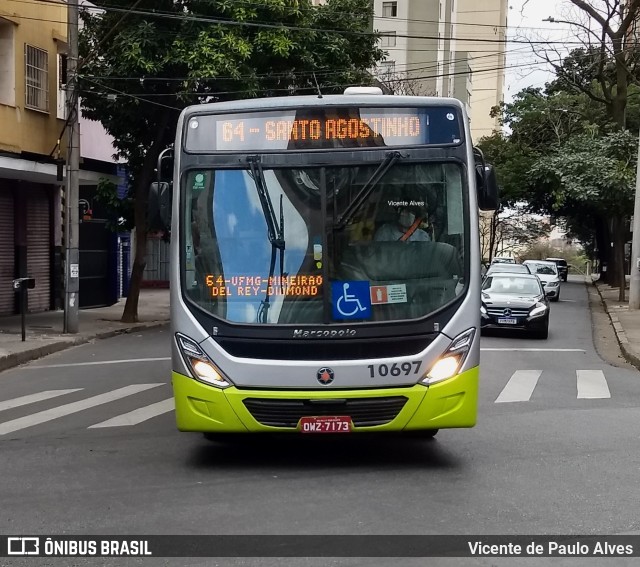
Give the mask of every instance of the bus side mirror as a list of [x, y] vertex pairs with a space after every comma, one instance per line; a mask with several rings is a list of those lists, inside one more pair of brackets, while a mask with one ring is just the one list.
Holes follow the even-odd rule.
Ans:
[[150, 185], [149, 204], [149, 229], [156, 230], [169, 231], [171, 226], [172, 196], [172, 184], [165, 182], [155, 182]]
[[476, 164], [476, 179], [478, 203], [479, 208], [484, 211], [495, 210], [499, 207], [499, 191], [494, 168], [490, 165]]

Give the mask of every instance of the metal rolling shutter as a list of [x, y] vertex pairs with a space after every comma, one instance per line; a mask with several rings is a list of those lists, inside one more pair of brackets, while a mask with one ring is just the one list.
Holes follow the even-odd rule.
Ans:
[[12, 286], [12, 282], [14, 278], [14, 256], [15, 252], [14, 231], [14, 203], [12, 194], [6, 191], [0, 190], [0, 315], [10, 315], [14, 313], [15, 293]]
[[28, 229], [27, 242], [27, 275], [35, 278], [36, 288], [28, 291], [28, 308], [29, 312], [49, 311], [51, 303], [50, 281], [51, 263], [51, 254], [50, 199], [44, 190], [30, 191], [27, 201], [27, 225]]

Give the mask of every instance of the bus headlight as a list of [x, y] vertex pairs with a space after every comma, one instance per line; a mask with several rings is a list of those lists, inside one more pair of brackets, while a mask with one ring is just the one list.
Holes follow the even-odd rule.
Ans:
[[183, 357], [194, 378], [207, 384], [221, 388], [225, 388], [231, 385], [230, 381], [227, 379], [195, 341], [184, 335], [177, 333], [176, 338], [177, 343]]
[[450, 378], [456, 375], [463, 364], [470, 350], [475, 334], [475, 329], [469, 329], [456, 337], [447, 349], [426, 374], [421, 381], [423, 384], [430, 385]]

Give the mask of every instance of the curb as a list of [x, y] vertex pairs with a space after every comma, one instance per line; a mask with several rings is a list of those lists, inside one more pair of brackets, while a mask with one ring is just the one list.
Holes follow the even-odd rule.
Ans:
[[169, 324], [169, 320], [164, 321], [156, 321], [148, 323], [143, 323], [106, 331], [102, 331], [65, 340], [60, 340], [56, 342], [0, 357], [0, 372], [7, 370], [60, 351], [66, 350], [79, 345], [86, 344], [96, 339], [104, 339], [113, 337], [117, 335], [157, 328]]
[[[620, 349], [625, 359], [639, 370], [640, 370], [640, 358], [628, 348], [629, 341], [616, 313], [610, 311], [605, 300], [600, 291], [596, 283], [592, 280], [591, 284], [596, 290], [613, 327]], [[587, 280], [584, 282], [589, 286], [589, 281]]]

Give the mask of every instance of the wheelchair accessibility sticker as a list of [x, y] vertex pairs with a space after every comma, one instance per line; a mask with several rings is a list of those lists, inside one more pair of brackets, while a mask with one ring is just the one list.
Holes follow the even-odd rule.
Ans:
[[337, 282], [332, 282], [332, 308], [333, 318], [337, 320], [352, 319], [367, 319], [371, 317], [371, 303], [369, 281], [339, 281]]

